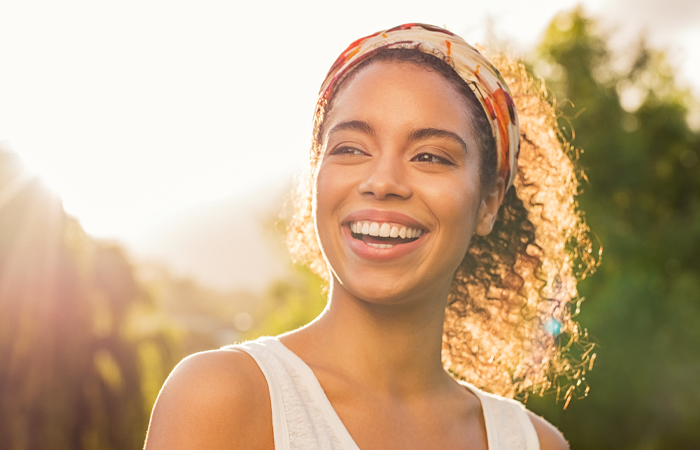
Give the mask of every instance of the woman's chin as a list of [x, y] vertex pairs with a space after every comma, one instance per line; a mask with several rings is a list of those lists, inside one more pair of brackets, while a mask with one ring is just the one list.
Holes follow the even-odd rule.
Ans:
[[337, 279], [333, 280], [333, 298], [348, 298], [375, 305], [404, 305], [442, 300], [447, 297], [451, 280], [445, 280], [441, 282], [425, 283], [425, 279], [421, 280], [413, 276], [398, 276], [394, 274], [362, 274], [354, 275], [347, 274], [342, 277], [342, 281]]

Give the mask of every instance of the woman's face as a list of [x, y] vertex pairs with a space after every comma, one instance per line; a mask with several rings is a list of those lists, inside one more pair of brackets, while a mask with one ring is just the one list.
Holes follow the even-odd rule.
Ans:
[[490, 189], [483, 193], [480, 178], [480, 150], [471, 125], [471, 116], [463, 98], [451, 84], [440, 75], [414, 64], [401, 62], [376, 62], [360, 70], [336, 94], [322, 134], [323, 153], [315, 180], [314, 214], [319, 242], [331, 272], [334, 291], [340, 289], [364, 300], [377, 303], [395, 304], [430, 295], [446, 296], [454, 273], [465, 254], [473, 233], [488, 234], [500, 202], [500, 193]]

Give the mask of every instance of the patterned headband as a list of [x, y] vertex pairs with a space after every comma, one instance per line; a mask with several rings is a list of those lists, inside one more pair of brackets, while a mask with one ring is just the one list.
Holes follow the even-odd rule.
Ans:
[[482, 106], [490, 122], [496, 145], [498, 175], [502, 177], [506, 183], [506, 190], [512, 185], [516, 174], [519, 149], [519, 124], [516, 109], [507, 85], [496, 68], [473, 47], [466, 43], [463, 39], [444, 29], [434, 26], [415, 23], [410, 23], [375, 33], [354, 42], [340, 55], [329, 71], [320, 91], [318, 107], [328, 102], [334, 85], [360, 63], [382, 49], [401, 48], [416, 49], [429, 54], [438, 55], [450, 65], [472, 90]]

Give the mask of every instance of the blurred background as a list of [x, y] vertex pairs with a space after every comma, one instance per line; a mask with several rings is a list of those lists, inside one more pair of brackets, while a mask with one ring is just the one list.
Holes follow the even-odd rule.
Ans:
[[321, 282], [305, 268], [292, 266], [283, 247], [284, 197], [305, 165], [317, 90], [333, 60], [354, 38], [404, 22], [417, 21], [445, 26], [472, 42], [486, 44], [521, 56], [533, 72], [544, 79], [562, 113], [561, 124], [568, 139], [581, 150], [579, 162], [586, 175], [579, 200], [594, 233], [605, 249], [599, 272], [579, 283], [583, 301], [578, 319], [596, 345], [596, 365], [587, 377], [590, 394], [565, 406], [551, 394], [528, 397], [528, 406], [561, 428], [574, 449], [700, 449], [700, 81], [700, 2], [681, 0], [476, 2], [439, 0], [426, 4], [415, 1], [334, 3], [315, 1], [239, 4], [232, 2], [61, 2], [0, 2], [0, 438], [1, 449], [139, 449], [143, 444], [150, 411], [162, 383], [174, 365], [186, 355], [265, 334], [277, 334], [309, 322], [325, 305]]

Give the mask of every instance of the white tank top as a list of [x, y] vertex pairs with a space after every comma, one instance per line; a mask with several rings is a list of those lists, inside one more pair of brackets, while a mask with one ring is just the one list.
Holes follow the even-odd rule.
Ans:
[[[275, 450], [360, 450], [339, 418], [310, 367], [274, 337], [265, 337], [226, 348], [244, 351], [254, 358], [266, 378], [271, 400], [274, 440]], [[487, 434], [488, 450], [540, 450], [536, 432], [523, 406], [516, 401], [483, 392], [468, 383], [461, 383], [477, 396], [481, 403]]]

